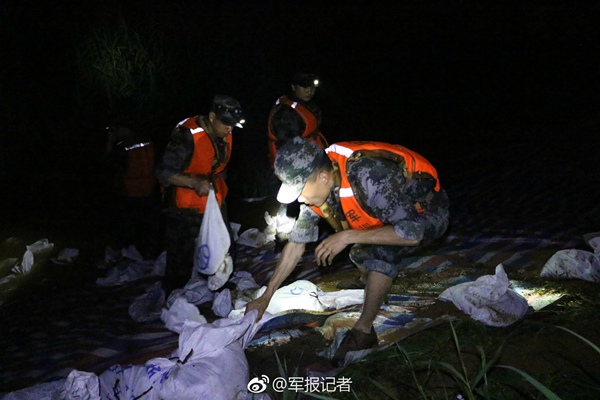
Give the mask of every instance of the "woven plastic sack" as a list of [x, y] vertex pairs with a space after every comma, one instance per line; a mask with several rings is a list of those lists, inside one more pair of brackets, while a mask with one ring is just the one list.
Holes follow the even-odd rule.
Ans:
[[206, 207], [198, 237], [196, 239], [196, 250], [194, 260], [194, 271], [206, 275], [211, 275], [215, 273], [226, 257], [231, 243], [231, 239], [223, 218], [214, 190], [210, 189]]

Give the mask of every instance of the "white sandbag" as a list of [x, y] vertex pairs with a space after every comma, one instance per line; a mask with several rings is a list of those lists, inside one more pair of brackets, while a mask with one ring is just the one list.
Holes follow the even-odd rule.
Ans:
[[233, 261], [231, 256], [227, 255], [219, 266], [216, 272], [208, 277], [208, 287], [211, 291], [215, 291], [221, 288], [228, 280], [230, 276], [233, 271]]
[[340, 309], [349, 306], [354, 305], [363, 304], [364, 300], [364, 289], [343, 289], [343, 290], [332, 292], [319, 292], [318, 297], [319, 301], [328, 309]]
[[189, 303], [185, 297], [181, 296], [176, 298], [172, 305], [168, 308], [163, 308], [161, 316], [161, 320], [165, 323], [165, 327], [173, 332], [180, 333], [186, 320], [193, 321], [202, 324], [207, 322], [206, 318], [200, 314], [199, 309], [194, 305]]
[[141, 254], [135, 246], [136, 245], [129, 245], [121, 250], [122, 256], [129, 259], [140, 262], [143, 262], [144, 260], [143, 256]]
[[73, 370], [67, 377], [63, 387], [58, 398], [68, 400], [101, 400], [99, 393], [99, 380], [95, 373]]
[[202, 222], [196, 242], [196, 249], [194, 259], [194, 271], [202, 274], [211, 275], [215, 273], [225, 258], [229, 250], [231, 243], [231, 239], [223, 218], [214, 190], [212, 188], [209, 192], [205, 211]]
[[30, 250], [26, 250], [23, 256], [20, 264], [12, 268], [12, 272], [16, 274], [26, 274], [30, 273], [34, 263], [34, 254]]
[[231, 278], [228, 280], [236, 285], [236, 290], [241, 291], [249, 289], [257, 289], [260, 287], [255, 281], [251, 273], [247, 271], [234, 271]]
[[159, 384], [163, 376], [156, 373], [156, 369], [148, 369], [146, 365], [125, 365], [115, 364], [100, 374], [98, 378], [100, 385], [100, 395], [102, 400], [140, 399], [149, 400], [159, 400], [154, 386]]
[[165, 294], [160, 281], [147, 288], [145, 293], [135, 298], [130, 305], [128, 311], [133, 320], [140, 322], [146, 322], [156, 320], [160, 318], [166, 303]]
[[230, 222], [229, 225], [232, 233], [232, 237], [235, 243], [238, 240], [239, 236], [239, 232], [241, 228], [241, 224], [233, 222]]
[[79, 251], [78, 249], [70, 248], [66, 248], [62, 250], [61, 250], [57, 256], [58, 257], [52, 258], [51, 257], [51, 261], [56, 264], [65, 264], [73, 262], [79, 255]]
[[122, 257], [121, 250], [114, 250], [111, 246], [107, 245], [105, 247], [104, 265], [109, 265], [118, 261]]
[[152, 276], [162, 277], [165, 275], [166, 265], [166, 251], [163, 251], [157, 258], [154, 262], [153, 267], [151, 273]]
[[268, 242], [267, 237], [263, 232], [256, 228], [250, 228], [243, 232], [239, 237], [236, 242], [237, 244], [252, 247], [260, 247], [264, 245]]
[[[291, 284], [280, 288], [275, 292], [265, 312], [275, 315], [290, 310], [298, 309], [316, 311], [325, 311], [325, 306], [319, 301], [318, 294], [318, 287], [312, 282], [305, 280], [297, 280]], [[256, 297], [262, 295], [266, 289], [266, 285], [257, 291]]]
[[583, 238], [594, 251], [596, 253], [600, 253], [600, 232], [594, 232], [592, 233], [585, 234], [584, 233]]
[[11, 271], [17, 274], [28, 274], [36, 264], [40, 264], [49, 258], [54, 248], [54, 244], [49, 242], [48, 239], [44, 238], [37, 241], [32, 244], [26, 246], [26, 250], [22, 258], [21, 263], [13, 267]]
[[179, 358], [168, 372], [168, 378], [163, 380], [162, 384], [156, 386], [158, 397], [164, 399], [193, 400], [199, 399], [232, 400], [239, 400], [246, 399], [248, 394], [247, 387], [249, 380], [248, 364], [244, 350], [257, 331], [259, 326], [256, 322], [256, 310], [238, 320], [220, 319], [210, 324], [200, 324], [189, 321], [185, 323], [179, 338], [179, 348], [174, 355]]
[[[257, 311], [253, 311], [239, 320], [221, 319], [209, 324], [202, 324], [189, 320], [184, 323], [179, 338], [179, 347], [170, 358], [154, 358], [141, 365], [124, 365], [116, 364], [110, 367], [97, 377], [92, 373], [72, 371], [67, 379], [42, 384], [7, 394], [2, 400], [81, 400], [85, 399], [92, 400], [142, 399], [147, 400], [192, 400], [203, 399], [226, 400], [248, 400], [249, 367], [244, 351], [260, 327], [256, 322]], [[266, 399], [262, 396], [257, 398]]]
[[551, 277], [561, 279], [580, 279], [593, 282], [600, 282], [600, 232], [596, 232], [583, 235], [584, 239], [594, 251], [594, 253], [585, 250], [571, 249], [561, 250], [554, 254], [546, 263], [540, 272], [540, 276], [545, 277]]
[[568, 249], [556, 252], [545, 264], [540, 273], [541, 277], [549, 277], [561, 279], [580, 279], [592, 282], [600, 282], [600, 253], [594, 253], [582, 250], [574, 249]]
[[183, 288], [174, 289], [169, 296], [167, 300], [167, 307], [171, 307], [174, 301], [179, 297], [185, 297], [188, 303], [196, 305], [199, 305], [213, 300], [215, 294], [208, 288], [208, 283], [205, 277], [197, 277], [189, 280]]
[[45, 238], [44, 238], [37, 241], [30, 245], [26, 245], [26, 250], [31, 251], [35, 256], [39, 256], [43, 254], [48, 254], [53, 251], [54, 245], [54, 244], [49, 242], [49, 240]]
[[502, 327], [511, 325], [525, 316], [529, 308], [528, 304], [525, 298], [509, 288], [509, 281], [501, 263], [496, 268], [495, 275], [482, 276], [475, 281], [458, 284], [447, 289], [439, 295], [439, 299], [446, 301], [451, 301], [462, 311], [469, 315], [474, 319], [489, 326]]
[[95, 284], [102, 286], [117, 286], [154, 276], [155, 268], [155, 260], [143, 260], [141, 261], [125, 258], [107, 271], [106, 276], [97, 279]]
[[598, 236], [590, 239], [588, 243], [594, 250], [595, 253], [600, 253], [600, 236]]
[[231, 312], [232, 308], [232, 304], [231, 293], [229, 289], [225, 289], [218, 293], [217, 293], [213, 301], [212, 307], [211, 309], [217, 316], [222, 317], [227, 317], [230, 312]]
[[67, 378], [38, 384], [16, 391], [6, 394], [3, 398], [0, 393], [1, 400], [97, 400], [101, 400], [99, 393], [99, 382], [98, 378], [94, 373], [72, 370]]

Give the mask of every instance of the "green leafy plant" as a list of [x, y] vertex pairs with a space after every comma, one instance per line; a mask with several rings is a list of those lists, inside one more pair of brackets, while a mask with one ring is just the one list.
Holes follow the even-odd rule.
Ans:
[[104, 26], [93, 31], [87, 40], [84, 49], [78, 54], [78, 63], [82, 78], [83, 84], [106, 100], [108, 112], [115, 112], [116, 103], [130, 102], [138, 113], [160, 94], [157, 83], [165, 68], [165, 54], [163, 50], [160, 37], [145, 38], [139, 33], [128, 27], [124, 19], [120, 19], [115, 26]]

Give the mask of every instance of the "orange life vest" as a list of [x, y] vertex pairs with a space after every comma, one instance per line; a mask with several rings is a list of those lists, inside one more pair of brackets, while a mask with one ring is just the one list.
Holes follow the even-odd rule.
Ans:
[[[227, 143], [227, 153], [224, 160], [213, 167], [213, 162], [217, 155], [211, 139], [206, 131], [196, 123], [196, 117], [192, 117], [179, 123], [178, 126], [184, 126], [188, 128], [192, 134], [194, 145], [193, 154], [190, 163], [183, 173], [208, 179], [212, 182], [219, 205], [221, 205], [228, 192], [228, 188], [222, 173], [225, 169], [231, 155], [232, 139], [231, 133], [226, 137]], [[208, 197], [207, 195], [200, 196], [192, 189], [181, 187], [175, 187], [175, 202], [178, 208], [190, 208], [197, 209], [200, 213], [204, 213]]]
[[318, 120], [311, 110], [300, 103], [295, 101], [293, 101], [285, 95], [279, 98], [276, 102], [270, 113], [268, 123], [268, 141], [270, 164], [273, 167], [277, 151], [277, 145], [278, 139], [272, 129], [272, 118], [279, 104], [284, 104], [293, 109], [300, 115], [305, 124], [305, 130], [300, 136], [316, 143], [322, 148], [326, 148], [328, 143], [323, 134], [319, 131]]
[[[425, 178], [433, 178], [436, 182], [434, 190], [439, 191], [440, 185], [436, 169], [421, 155], [402, 146], [380, 142], [360, 141], [353, 142], [342, 142], [331, 145], [326, 150], [328, 157], [336, 164], [339, 169], [341, 180], [339, 195], [342, 210], [347, 222], [351, 228], [361, 230], [376, 228], [384, 225], [381, 220], [370, 215], [361, 207], [348, 180], [347, 173], [347, 161], [367, 156], [383, 157], [394, 160], [402, 165], [405, 177], [414, 179]], [[323, 213], [315, 206], [310, 207], [323, 218]]]
[[145, 197], [150, 195], [156, 187], [157, 181], [154, 173], [155, 159], [155, 152], [153, 143], [149, 142], [141, 142], [124, 147], [127, 157], [127, 164], [126, 168], [121, 175], [123, 195], [129, 197]]

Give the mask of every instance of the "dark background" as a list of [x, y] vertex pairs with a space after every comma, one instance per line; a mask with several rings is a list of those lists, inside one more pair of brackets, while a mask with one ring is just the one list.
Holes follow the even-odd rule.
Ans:
[[[600, 1], [500, 1], [370, 1], [102, 1], [74, 2], [61, 0], [43, 3], [25, 0], [3, 0], [0, 6], [2, 37], [0, 80], [2, 122], [0, 135], [0, 181], [2, 188], [2, 220], [10, 226], [26, 219], [42, 221], [44, 215], [78, 207], [96, 207], [101, 214], [107, 179], [102, 153], [106, 139], [104, 127], [112, 121], [131, 121], [163, 147], [175, 123], [189, 116], [206, 113], [214, 93], [224, 93], [238, 98], [246, 112], [248, 124], [234, 132], [234, 152], [230, 167], [234, 176], [250, 168], [266, 172], [266, 122], [270, 107], [288, 88], [289, 78], [297, 68], [317, 71], [322, 83], [314, 100], [323, 108], [323, 130], [330, 141], [368, 139], [400, 143], [421, 153], [438, 166], [441, 176], [464, 154], [497, 147], [500, 159], [512, 142], [530, 145], [533, 153], [552, 142], [564, 146], [589, 142], [597, 145], [597, 120], [600, 103]], [[155, 78], [156, 90], [143, 98], [134, 94], [109, 102], [100, 87], [90, 84], [78, 62], [90, 37], [103, 29], [116, 31], [123, 26], [161, 54], [162, 68]], [[484, 160], [468, 168], [487, 168]]]

